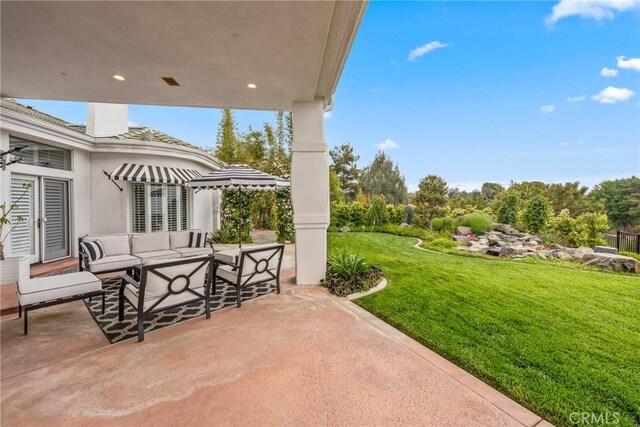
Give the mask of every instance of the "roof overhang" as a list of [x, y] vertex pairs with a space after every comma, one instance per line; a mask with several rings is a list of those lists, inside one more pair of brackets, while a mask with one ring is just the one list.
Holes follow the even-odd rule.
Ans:
[[[193, 106], [246, 109], [291, 110], [292, 102], [322, 99], [329, 104], [367, 5], [366, 1], [329, 1], [272, 2], [236, 1], [209, 2], [79, 1], [1, 2], [1, 96], [6, 97], [135, 104]], [[173, 77], [181, 86], [169, 86], [161, 77]], [[123, 75], [126, 81], [116, 81], [112, 75]], [[247, 88], [248, 83], [256, 84], [256, 89]]]

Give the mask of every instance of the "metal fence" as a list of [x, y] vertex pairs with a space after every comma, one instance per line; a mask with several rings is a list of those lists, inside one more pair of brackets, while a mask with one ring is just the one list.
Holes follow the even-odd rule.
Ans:
[[603, 234], [603, 238], [609, 247], [614, 247], [618, 249], [618, 251], [632, 252], [635, 253], [640, 254], [640, 234], [629, 233], [618, 230], [615, 234]]

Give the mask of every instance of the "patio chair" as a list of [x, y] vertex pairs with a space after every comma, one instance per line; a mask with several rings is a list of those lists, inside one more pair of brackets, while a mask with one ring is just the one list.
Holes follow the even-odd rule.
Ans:
[[144, 338], [144, 318], [151, 314], [204, 299], [206, 318], [210, 319], [210, 298], [211, 282], [214, 272], [214, 255], [173, 260], [162, 260], [150, 261], [139, 268], [139, 282], [128, 275], [123, 276], [119, 294], [119, 320], [124, 321], [124, 306], [125, 302], [131, 305], [137, 312], [137, 321], [138, 341], [142, 342]]
[[229, 265], [216, 262], [216, 270], [213, 288], [215, 293], [217, 279], [234, 286], [236, 288], [237, 308], [241, 307], [241, 290], [250, 286], [275, 281], [277, 293], [280, 294], [280, 272], [284, 249], [284, 244], [274, 244], [255, 248], [241, 249], [238, 256], [239, 260], [238, 265]]

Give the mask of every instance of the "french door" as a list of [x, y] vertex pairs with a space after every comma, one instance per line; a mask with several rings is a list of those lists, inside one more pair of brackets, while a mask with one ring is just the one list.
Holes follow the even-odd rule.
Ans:
[[42, 178], [42, 195], [41, 230], [43, 262], [66, 257], [70, 255], [69, 228], [69, 182], [65, 180], [59, 180], [47, 178]]
[[14, 228], [11, 235], [12, 249], [12, 255], [29, 255], [31, 263], [44, 262], [70, 256], [69, 181], [59, 179], [15, 176], [11, 181], [11, 199], [18, 207], [12, 211], [11, 223]]

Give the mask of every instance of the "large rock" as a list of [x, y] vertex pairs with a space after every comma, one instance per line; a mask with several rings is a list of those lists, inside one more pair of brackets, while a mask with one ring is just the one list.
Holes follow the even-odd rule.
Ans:
[[486, 245], [479, 244], [476, 242], [470, 242], [472, 246], [464, 247], [457, 247], [456, 249], [459, 251], [476, 254], [486, 254], [489, 249], [490, 248]]
[[577, 248], [572, 250], [571, 253], [572, 257], [577, 260], [582, 260], [582, 259], [586, 254], [590, 254], [594, 253], [594, 249], [587, 247], [579, 247]]
[[563, 260], [571, 260], [573, 259], [572, 255], [562, 250], [558, 250], [554, 252], [553, 251], [552, 255], [555, 259], [556, 258]]
[[636, 259], [629, 257], [615, 254], [601, 253], [593, 253], [589, 254], [585, 254], [581, 260], [582, 264], [596, 266], [603, 269], [619, 272], [625, 272], [640, 273], [640, 263]]
[[510, 225], [506, 224], [494, 224], [494, 229], [502, 233], [513, 236], [517, 236], [521, 234], [514, 228]]
[[462, 235], [464, 236], [473, 234], [473, 231], [471, 227], [463, 226], [458, 226], [456, 229], [456, 234], [458, 235]]
[[455, 241], [467, 244], [469, 243], [469, 236], [463, 235], [455, 235], [451, 238]]
[[507, 257], [512, 257], [516, 255], [523, 255], [535, 252], [531, 248], [522, 246], [504, 246], [506, 247], [502, 247], [500, 252], [500, 256]]

